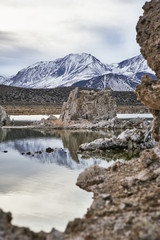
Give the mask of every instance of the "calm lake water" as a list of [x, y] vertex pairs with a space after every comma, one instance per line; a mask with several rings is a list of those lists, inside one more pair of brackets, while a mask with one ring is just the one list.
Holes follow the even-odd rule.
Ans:
[[[50, 231], [52, 227], [54, 227], [62, 231], [65, 229], [67, 222], [72, 220], [76, 217], [82, 217], [86, 212], [92, 201], [92, 194], [82, 190], [75, 185], [79, 173], [89, 166], [95, 164], [106, 167], [110, 166], [113, 162], [110, 156], [105, 160], [100, 157], [96, 158], [91, 158], [85, 159], [76, 153], [79, 145], [84, 142], [90, 141], [100, 137], [112, 136], [112, 133], [107, 133], [103, 131], [92, 132], [87, 130], [83, 131], [75, 131], [51, 130], [47, 131], [26, 129], [0, 129], [0, 207], [5, 211], [11, 211], [13, 214], [13, 223], [17, 225], [29, 227], [35, 231], [41, 231], [39, 230]], [[46, 152], [46, 148], [50, 147], [54, 149], [54, 151], [50, 153]]]

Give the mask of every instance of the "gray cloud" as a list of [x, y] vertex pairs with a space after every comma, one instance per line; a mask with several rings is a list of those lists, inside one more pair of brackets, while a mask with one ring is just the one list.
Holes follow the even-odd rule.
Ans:
[[14, 35], [12, 33], [2, 32], [1, 30], [0, 35], [0, 74], [11, 74], [9, 73], [15, 74], [22, 68], [27, 66], [28, 65], [40, 60], [42, 55], [43, 55], [43, 52], [36, 48], [36, 46], [32, 47], [27, 46], [25, 42], [23, 43], [25, 44], [20, 43], [18, 38]]
[[32, 47], [26, 46], [28, 45], [24, 42], [23, 44], [21, 40], [20, 42], [19, 36], [11, 32], [6, 32], [0, 31], [0, 50], [1, 54], [0, 55], [0, 59], [5, 58], [16, 58], [14, 59], [25, 56], [32, 55], [39, 53], [39, 50], [35, 47], [37, 46]]
[[82, 26], [81, 29], [95, 36], [99, 39], [98, 41], [99, 43], [104, 42], [107, 44], [105, 45], [112, 45], [113, 47], [118, 46], [124, 43], [124, 38], [123, 34], [124, 30], [120, 27], [101, 26]]
[[[137, 4], [137, 1], [133, 0], [116, 0], [117, 2], [122, 3], [123, 2], [129, 4]], [[141, 4], [145, 3], [144, 2], [144, 0], [139, 0], [138, 2]]]
[[[0, 74], [6, 73], [10, 74], [15, 73], [23, 67], [25, 67], [37, 61], [46, 60], [53, 60], [57, 58], [62, 57], [69, 53], [88, 52], [94, 55], [102, 61], [107, 63], [116, 62], [124, 59], [133, 55], [139, 54], [139, 49], [135, 39], [135, 26], [139, 15], [143, 12], [141, 8], [146, 0], [114, 0], [110, 1], [106, 0], [38, 0], [6, 0], [1, 2], [0, 5], [2, 12], [0, 20], [4, 24], [0, 28]], [[15, 66], [15, 72], [13, 70]]]
[[6, 41], [10, 41], [11, 39], [10, 33], [2, 31], [0, 31], [0, 42]]

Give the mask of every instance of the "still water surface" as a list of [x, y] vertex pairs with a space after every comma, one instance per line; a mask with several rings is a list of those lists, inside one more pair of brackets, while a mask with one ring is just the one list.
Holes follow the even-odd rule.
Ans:
[[[63, 231], [65, 229], [67, 222], [72, 220], [76, 217], [82, 217], [86, 212], [92, 201], [92, 194], [82, 190], [75, 185], [79, 173], [92, 164], [96, 164], [102, 166], [107, 167], [114, 162], [110, 159], [104, 160], [100, 158], [91, 158], [85, 159], [76, 153], [79, 145], [84, 142], [90, 141], [100, 137], [105, 137], [113, 134], [102, 131], [93, 132], [91, 131], [70, 131], [56, 130], [42, 131], [26, 129], [0, 129], [0, 207], [5, 211], [11, 211], [13, 214], [13, 223], [17, 225], [29, 227], [34, 231], [38, 231], [42, 230], [46, 231], [50, 231], [53, 226], [59, 230]], [[50, 153], [46, 152], [46, 148], [50, 147], [54, 149], [54, 151]]]

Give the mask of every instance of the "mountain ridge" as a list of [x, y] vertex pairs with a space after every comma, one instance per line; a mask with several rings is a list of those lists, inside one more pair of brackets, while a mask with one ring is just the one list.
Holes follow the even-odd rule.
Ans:
[[28, 88], [49, 88], [69, 86], [84, 86], [86, 87], [102, 89], [109, 86], [112, 90], [127, 91], [133, 91], [136, 85], [140, 83], [140, 76], [145, 73], [153, 74], [152, 70], [148, 67], [144, 58], [140, 55], [130, 58], [116, 64], [105, 64], [95, 57], [90, 54], [83, 53], [81, 54], [69, 54], [63, 58], [59, 58], [53, 61], [41, 61], [31, 65], [21, 70], [14, 76], [7, 78], [0, 76], [0, 84], [11, 86], [23, 87]]

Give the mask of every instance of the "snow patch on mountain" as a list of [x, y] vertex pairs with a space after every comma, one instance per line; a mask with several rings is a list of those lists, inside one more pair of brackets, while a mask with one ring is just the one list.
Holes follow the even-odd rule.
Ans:
[[53, 88], [61, 86], [83, 86], [102, 89], [106, 87], [110, 87], [114, 90], [123, 91], [133, 91], [136, 85], [140, 82], [141, 76], [145, 73], [150, 73], [154, 77], [152, 70], [148, 66], [142, 55], [139, 55], [116, 64], [103, 64], [96, 58], [90, 54], [84, 53], [80, 54], [70, 54], [62, 58], [57, 59], [54, 61], [44, 61], [38, 62], [28, 67], [21, 70], [14, 77], [6, 78], [0, 75], [0, 84], [20, 87], [31, 88]]
[[130, 76], [138, 72], [144, 72], [154, 74], [154, 72], [149, 68], [145, 59], [144, 59], [142, 55], [138, 55], [138, 56], [133, 57], [123, 61], [117, 64], [111, 64], [111, 68], [113, 73], [122, 74], [129, 76]]
[[145, 60], [142, 55], [138, 55], [138, 56], [131, 58], [130, 58], [119, 63], [108, 65], [106, 65], [109, 70], [110, 68], [110, 72], [102, 75], [100, 76], [94, 77], [86, 81], [80, 81], [73, 84], [73, 86], [80, 86], [99, 89], [110, 88], [115, 91], [133, 91], [137, 85], [138, 84], [140, 84], [142, 75], [147, 74], [149, 74], [154, 80], [155, 76], [154, 73], [148, 66]]
[[115, 91], [119, 90], [117, 91], [133, 91], [133, 86], [131, 86], [130, 81], [127, 76], [110, 73], [101, 76], [95, 77], [89, 80], [85, 81], [81, 81], [74, 84], [72, 85], [75, 86], [79, 86], [90, 87], [99, 89], [110, 88]]
[[26, 87], [33, 88], [52, 88], [60, 86], [70, 86], [77, 81], [91, 78], [91, 76], [97, 76], [103, 74], [107, 71], [107, 67], [103, 64], [96, 58], [89, 54], [84, 53], [82, 54], [70, 54], [63, 58], [60, 58], [54, 61], [39, 62], [32, 65], [18, 72], [14, 77], [10, 79], [7, 85]]
[[3, 84], [4, 83], [5, 85], [5, 83], [10, 77], [0, 75], [0, 83]]

